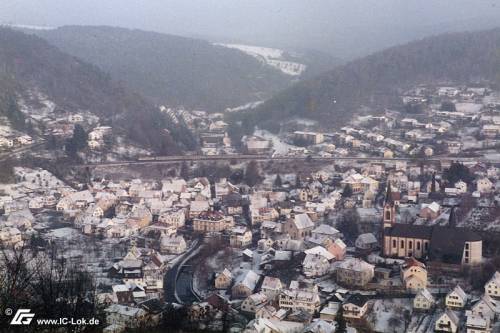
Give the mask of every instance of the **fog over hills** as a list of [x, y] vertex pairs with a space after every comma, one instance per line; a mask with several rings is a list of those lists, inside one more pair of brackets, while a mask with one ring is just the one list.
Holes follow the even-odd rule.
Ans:
[[[125, 88], [112, 79], [109, 75], [103, 72], [96, 67], [64, 53], [41, 38], [7, 28], [0, 28], [0, 109], [5, 108], [7, 100], [14, 97], [29, 97], [33, 91], [41, 92], [51, 100], [56, 103], [58, 107], [67, 111], [89, 111], [96, 114], [102, 119], [112, 122], [113, 126], [122, 131], [133, 141], [162, 153], [173, 153], [190, 146], [192, 142], [190, 137], [180, 126], [172, 126], [154, 105], [150, 104], [141, 96]], [[171, 133], [167, 135], [164, 129], [168, 129]]]
[[0, 23], [9, 23], [50, 26], [75, 25], [107, 25], [141, 29], [186, 36], [197, 36], [214, 41], [250, 44], [283, 48], [308, 48], [327, 52], [346, 59], [367, 54], [394, 45], [430, 35], [454, 31], [485, 29], [497, 26], [500, 21], [500, 4], [494, 0], [340, 0], [277, 0], [273, 1], [259, 0], [154, 0], [146, 1], [124, 0], [67, 0], [63, 1], [53, 0], [34, 1], [30, 0], [5, 0], [0, 3]]
[[302, 81], [293, 87], [278, 94], [256, 109], [246, 113], [245, 117], [253, 123], [272, 129], [278, 129], [279, 121], [293, 117], [304, 117], [319, 120], [325, 125], [341, 125], [351, 117], [353, 112], [357, 110], [363, 105], [388, 105], [399, 100], [397, 92], [409, 85], [442, 81], [450, 81], [467, 83], [482, 80], [487, 80], [494, 83], [500, 83], [500, 28], [486, 31], [445, 34], [416, 41], [388, 49], [351, 62], [310, 80]]
[[69, 26], [51, 30], [39, 30], [33, 31], [62, 50], [97, 66], [133, 90], [139, 92], [156, 104], [175, 106], [182, 106], [192, 109], [205, 109], [211, 111], [222, 111], [227, 107], [233, 107], [257, 100], [269, 98], [271, 94], [287, 87], [294, 78], [260, 62], [256, 59], [240, 51], [212, 44], [206, 41], [150, 32], [100, 26], [95, 27]]

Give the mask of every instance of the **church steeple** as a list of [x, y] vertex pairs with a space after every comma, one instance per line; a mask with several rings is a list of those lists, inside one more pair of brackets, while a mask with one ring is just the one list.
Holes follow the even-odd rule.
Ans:
[[386, 191], [385, 201], [384, 204], [386, 205], [390, 203], [392, 203], [392, 194], [391, 183], [392, 182], [388, 181], [388, 185]]
[[390, 227], [394, 224], [395, 224], [396, 218], [396, 210], [395, 208], [396, 206], [393, 193], [392, 190], [390, 180], [388, 183], [385, 200], [384, 204], [383, 215], [383, 222], [382, 229], [384, 229]]

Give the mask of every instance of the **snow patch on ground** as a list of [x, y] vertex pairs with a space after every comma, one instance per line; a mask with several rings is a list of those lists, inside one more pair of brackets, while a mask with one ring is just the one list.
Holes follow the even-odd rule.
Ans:
[[287, 154], [291, 148], [298, 148], [283, 141], [277, 136], [265, 130], [256, 130], [254, 135], [260, 136], [264, 138], [272, 141], [273, 145], [274, 152], [281, 155], [282, 154]]
[[266, 64], [279, 70], [285, 74], [292, 76], [300, 76], [306, 69], [306, 65], [297, 62], [287, 61], [284, 57], [284, 51], [279, 49], [239, 44], [221, 44], [217, 43], [216, 45], [239, 50], [253, 57]]
[[254, 109], [263, 103], [263, 101], [257, 101], [255, 102], [251, 102], [237, 107], [231, 108], [227, 108], [225, 111], [230, 113], [235, 112], [237, 112], [249, 109]]
[[63, 228], [55, 229], [49, 232], [49, 237], [52, 238], [58, 238], [66, 240], [77, 238], [80, 234], [78, 230], [69, 227], [65, 227]]

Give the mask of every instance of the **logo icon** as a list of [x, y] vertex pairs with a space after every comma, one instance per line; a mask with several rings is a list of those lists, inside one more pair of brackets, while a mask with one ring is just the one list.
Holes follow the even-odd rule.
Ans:
[[30, 309], [18, 309], [14, 317], [10, 323], [12, 325], [29, 325], [35, 315], [35, 314], [30, 312]]

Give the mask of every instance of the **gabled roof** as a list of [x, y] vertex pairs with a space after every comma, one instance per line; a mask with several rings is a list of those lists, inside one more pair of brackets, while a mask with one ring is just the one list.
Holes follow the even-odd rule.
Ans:
[[491, 283], [493, 283], [499, 286], [500, 286], [500, 272], [496, 271], [490, 279], [486, 284], [487, 285]]
[[311, 220], [307, 214], [303, 213], [301, 214], [299, 214], [295, 215], [294, 220], [294, 222], [297, 228], [300, 229], [304, 229], [314, 227], [314, 223]]
[[459, 285], [457, 285], [454, 289], [447, 294], [447, 296], [448, 296], [453, 293], [454, 293], [458, 296], [463, 300], [467, 300], [467, 295]]
[[315, 319], [312, 323], [305, 327], [304, 332], [311, 333], [334, 333], [336, 329], [336, 325], [333, 323], [329, 323], [323, 320], [319, 319]]
[[374, 266], [368, 263], [361, 259], [357, 258], [351, 258], [343, 261], [339, 264], [338, 268], [357, 271], [372, 270], [374, 269]]
[[239, 285], [239, 284], [243, 285], [251, 290], [254, 290], [258, 282], [260, 277], [258, 274], [251, 270], [249, 270], [244, 274], [240, 275], [235, 285]]
[[417, 260], [413, 257], [411, 257], [405, 259], [404, 269], [406, 269], [412, 267], [419, 267], [423, 268], [427, 267], [421, 262]]
[[268, 299], [266, 295], [263, 293], [259, 293], [261, 292], [257, 293], [256, 293], [249, 296], [248, 297], [247, 299], [251, 300], [255, 305], [259, 305], [267, 303]]
[[307, 254], [320, 256], [326, 258], [327, 260], [331, 260], [335, 258], [332, 254], [323, 247], [321, 246], [316, 246], [316, 247], [309, 249], [305, 251], [303, 251]]
[[339, 247], [341, 249], [346, 249], [347, 246], [342, 239], [339, 238], [337, 239], [331, 244], [329, 246], [335, 245]]
[[397, 223], [391, 227], [385, 229], [385, 235], [389, 236], [398, 237], [407, 237], [425, 239], [430, 239], [432, 234], [432, 227], [427, 226], [423, 225], [413, 225]]
[[438, 213], [440, 209], [440, 205], [438, 203], [434, 202], [431, 202], [433, 203], [427, 205], [423, 205], [422, 209], [427, 208], [434, 212], [434, 213]]
[[358, 236], [355, 242], [357, 245], [360, 244], [367, 244], [378, 243], [378, 241], [375, 236], [371, 233], [365, 233]]
[[497, 302], [491, 298], [491, 296], [484, 294], [481, 298], [473, 303], [472, 308], [473, 312], [477, 306], [482, 304], [487, 306], [492, 312], [497, 312]]
[[[467, 314], [466, 326], [468, 327], [481, 328], [479, 327], [487, 328], [489, 325], [489, 319], [487, 318], [483, 318], [482, 316], [471, 313]], [[469, 331], [469, 330], [470, 329], [466, 330]]]
[[282, 288], [282, 284], [280, 279], [275, 277], [266, 276], [263, 281], [261, 287], [262, 289], [275, 290], [279, 290]]
[[224, 276], [230, 279], [232, 278], [232, 274], [226, 267], [221, 273], [217, 274], [217, 277], [222, 275], [223, 276]]
[[435, 300], [434, 298], [427, 288], [425, 288], [420, 290], [419, 290], [416, 296], [416, 297], [419, 296], [423, 297], [428, 301], [433, 303]]
[[361, 294], [351, 294], [346, 300], [344, 304], [353, 304], [359, 307], [363, 307], [369, 300], [370, 299], [366, 296]]
[[459, 322], [459, 319], [455, 312], [449, 309], [446, 309], [439, 317], [439, 318], [445, 315], [453, 322], [455, 326], [458, 326]]
[[313, 230], [312, 229], [312, 233], [315, 233], [329, 235], [335, 235], [339, 233], [339, 230], [338, 230], [331, 226], [326, 224], [321, 224]]
[[133, 307], [117, 304], [113, 304], [104, 310], [105, 312], [110, 313], [118, 313], [123, 316], [134, 317], [144, 316], [146, 313], [143, 309], [135, 307]]

